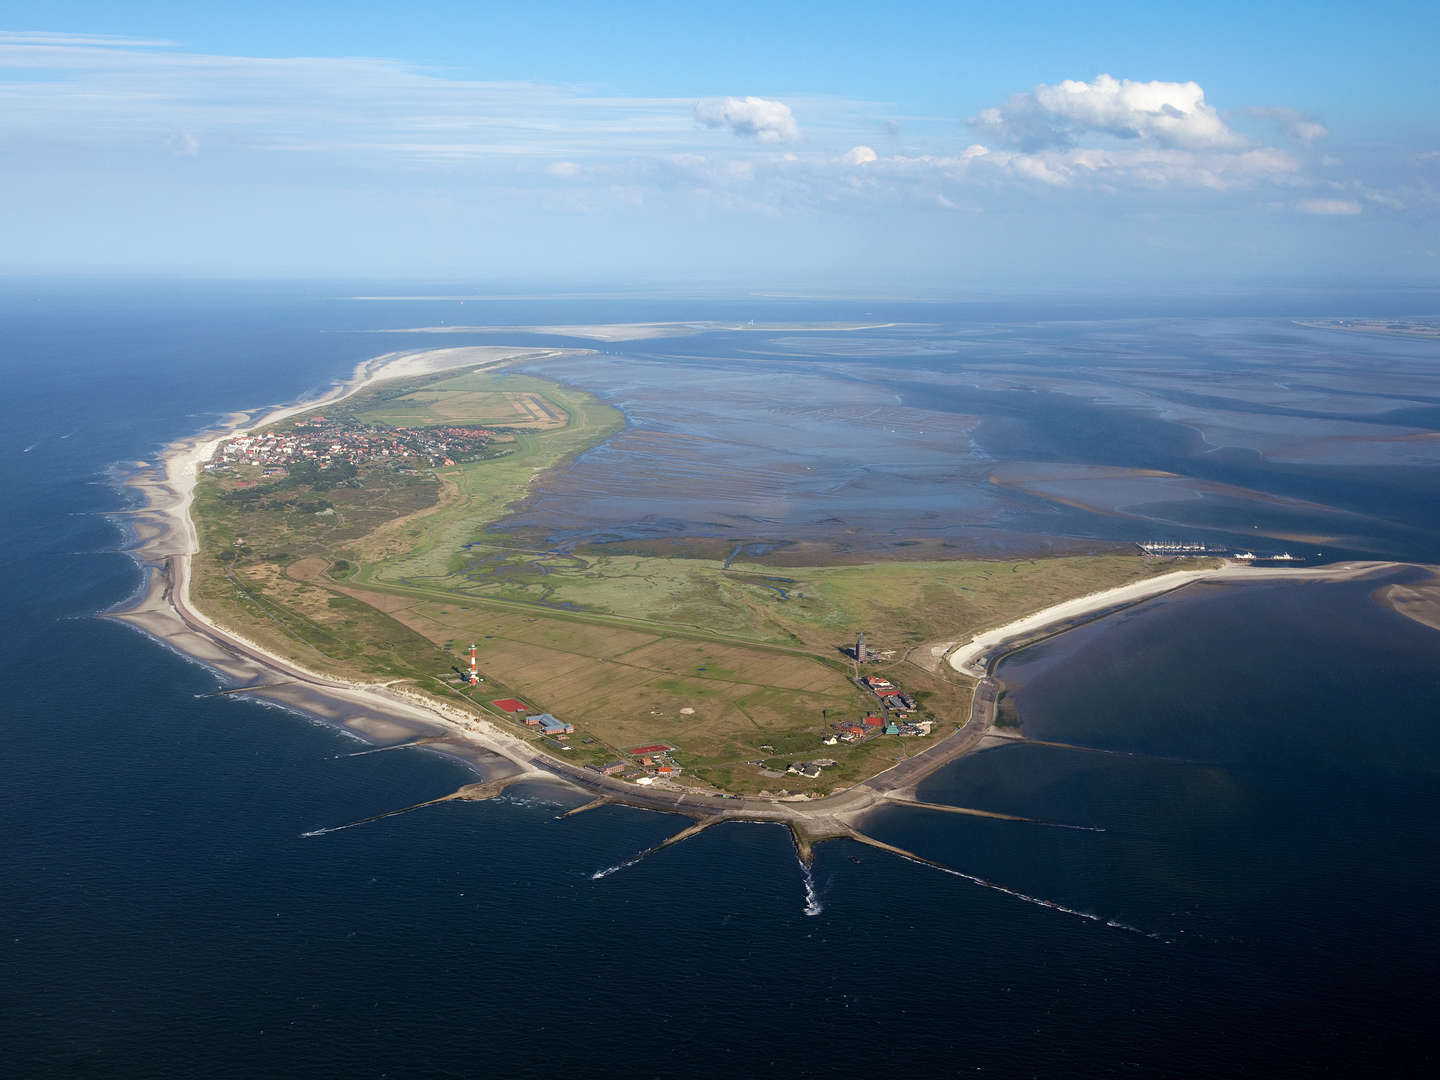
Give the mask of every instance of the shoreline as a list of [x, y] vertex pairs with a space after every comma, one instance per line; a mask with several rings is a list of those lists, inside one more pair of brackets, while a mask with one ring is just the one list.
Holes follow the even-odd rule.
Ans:
[[520, 781], [560, 782], [592, 797], [569, 814], [611, 803], [691, 817], [697, 822], [661, 847], [723, 820], [779, 822], [791, 828], [802, 861], [808, 862], [815, 842], [842, 837], [871, 842], [856, 828], [861, 818], [883, 805], [931, 806], [915, 798], [915, 786], [942, 767], [980, 747], [993, 725], [998, 684], [975, 663], [1024, 634], [1068, 629], [1070, 623], [1186, 587], [1196, 581], [1343, 580], [1406, 564], [1376, 562], [1314, 568], [1229, 567], [1176, 572], [1057, 604], [965, 641], [930, 646], [933, 659], [978, 682], [969, 718], [948, 735], [937, 738], [921, 752], [841, 791], [820, 798], [768, 799], [752, 796], [719, 797], [686, 790], [643, 789], [576, 767], [500, 729], [486, 719], [387, 683], [361, 683], [322, 674], [266, 649], [210, 619], [189, 602], [190, 561], [198, 552], [198, 532], [190, 512], [200, 469], [223, 440], [351, 396], [382, 380], [588, 350], [480, 347], [459, 347], [385, 354], [357, 363], [351, 376], [323, 394], [297, 403], [231, 413], [221, 426], [166, 445], [157, 464], [135, 463], [143, 470], [124, 482], [145, 497], [145, 506], [123, 511], [136, 541], [129, 551], [146, 575], [138, 592], [101, 616], [123, 621], [236, 683], [221, 694], [244, 694], [295, 710], [352, 733], [381, 748], [422, 741], [425, 748], [465, 762], [488, 781], [457, 793], [456, 798], [489, 798]]
[[1269, 581], [1352, 580], [1408, 564], [1377, 561], [1351, 562], [1314, 567], [1258, 567], [1232, 562], [1219, 567], [1174, 572], [1108, 589], [1056, 604], [961, 641], [934, 644], [929, 647], [931, 657], [974, 679], [982, 679], [989, 675], [998, 656], [1024, 646], [1020, 643], [1036, 636], [1048, 636], [1125, 607], [1182, 589], [1198, 582], [1226, 582], [1239, 583]]

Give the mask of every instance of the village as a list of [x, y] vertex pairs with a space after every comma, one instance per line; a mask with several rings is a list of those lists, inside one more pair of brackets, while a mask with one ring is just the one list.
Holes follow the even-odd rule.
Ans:
[[466, 426], [402, 427], [362, 423], [346, 417], [332, 419], [318, 415], [297, 420], [285, 427], [231, 439], [223, 444], [205, 470], [213, 473], [237, 465], [262, 466], [268, 476], [286, 467], [308, 460], [320, 468], [357, 467], [378, 462], [418, 459], [431, 466], [443, 467], [483, 457], [491, 443], [508, 440], [514, 436], [492, 429]]

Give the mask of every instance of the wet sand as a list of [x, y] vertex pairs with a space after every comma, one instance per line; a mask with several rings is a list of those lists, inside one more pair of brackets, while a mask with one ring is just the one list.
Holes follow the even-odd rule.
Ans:
[[1440, 574], [1432, 570], [1429, 581], [1413, 584], [1396, 584], [1387, 586], [1378, 591], [1377, 598], [1393, 610], [1416, 622], [1440, 631]]

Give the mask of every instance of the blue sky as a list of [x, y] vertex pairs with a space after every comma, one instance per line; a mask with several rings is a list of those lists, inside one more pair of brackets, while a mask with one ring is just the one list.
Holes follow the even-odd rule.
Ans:
[[932, 292], [1065, 287], [1202, 286], [1389, 281], [1430, 285], [1440, 277], [1439, 5], [1215, 4], [998, 5], [746, 4], [713, 5], [416, 3], [409, 6], [258, 2], [218, 12], [193, 4], [12, 3], [0, 18], [1, 271], [408, 277], [534, 284], [678, 284]]

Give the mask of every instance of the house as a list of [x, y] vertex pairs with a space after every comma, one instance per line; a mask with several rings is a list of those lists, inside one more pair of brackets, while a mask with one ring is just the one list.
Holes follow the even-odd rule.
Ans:
[[613, 776], [622, 773], [627, 767], [627, 763], [621, 760], [617, 760], [598, 767], [598, 771], [607, 776]]
[[559, 720], [550, 714], [540, 714], [532, 719], [527, 717], [527, 723], [538, 723], [542, 733], [546, 735], [554, 735], [571, 734], [575, 730], [573, 725]]
[[900, 735], [900, 727], [893, 719], [885, 726], [885, 734], [890, 735]]
[[821, 774], [821, 767], [817, 764], [813, 762], [794, 762], [788, 767], [787, 772], [793, 774], [804, 776], [808, 778], [818, 778]]

